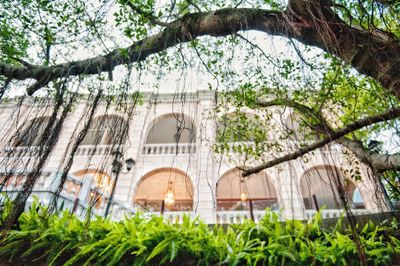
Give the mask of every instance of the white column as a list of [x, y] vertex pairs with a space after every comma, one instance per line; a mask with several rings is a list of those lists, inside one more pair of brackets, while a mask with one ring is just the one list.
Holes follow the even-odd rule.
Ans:
[[195, 198], [194, 207], [197, 215], [199, 215], [204, 222], [211, 224], [216, 223], [215, 192], [215, 185], [217, 177], [216, 164], [213, 159], [212, 153], [211, 149], [215, 139], [215, 121], [208, 118], [208, 112], [212, 106], [212, 99], [208, 98], [200, 101], [198, 108], [198, 114], [197, 135], [198, 133], [197, 142], [197, 175], [194, 186], [195, 190]]
[[301, 220], [305, 218], [304, 211], [305, 211], [303, 202], [299, 183], [296, 169], [292, 162], [288, 162], [290, 163], [285, 163], [274, 168], [276, 175], [279, 206], [282, 210], [282, 218], [286, 220], [293, 220], [291, 219]]
[[53, 192], [54, 194], [58, 189], [58, 187], [61, 181], [62, 172], [60, 171], [55, 171], [52, 176], [51, 176], [47, 178], [43, 188], [48, 190], [50, 192], [47, 196], [47, 203], [48, 201], [49, 203], [53, 196]]
[[86, 204], [89, 197], [91, 186], [93, 176], [91, 175], [85, 175], [84, 178], [81, 188], [78, 195], [79, 203], [83, 205]]
[[371, 169], [367, 166], [365, 164], [361, 164], [360, 171], [361, 169], [361, 181], [357, 182], [357, 186], [359, 189], [365, 205], [366, 209], [367, 209], [373, 212], [390, 211], [390, 205], [388, 201], [385, 197], [383, 189], [380, 185], [378, 178], [380, 177], [375, 176]]
[[133, 192], [135, 185], [137, 181], [135, 177], [137, 176], [138, 166], [141, 155], [141, 150], [144, 139], [146, 119], [146, 106], [138, 106], [138, 111], [136, 111], [132, 118], [132, 121], [130, 121], [130, 126], [127, 141], [125, 145], [126, 148], [124, 160], [131, 158], [136, 162], [132, 169], [128, 172], [124, 171], [126, 170], [125, 163], [123, 167], [123, 172], [121, 172], [119, 177], [114, 196], [114, 198], [120, 201], [125, 202], [128, 206], [132, 206], [133, 196]]

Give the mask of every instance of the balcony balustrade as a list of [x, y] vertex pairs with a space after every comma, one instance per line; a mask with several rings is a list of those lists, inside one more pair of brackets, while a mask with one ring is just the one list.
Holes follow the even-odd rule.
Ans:
[[[28, 157], [35, 156], [39, 154], [41, 147], [39, 146], [18, 146], [14, 147], [12, 146], [8, 146], [4, 148], [2, 152], [1, 157], [15, 158]], [[43, 150], [45, 149], [43, 148], [42, 148]]]
[[166, 144], [162, 143], [163, 144], [146, 144], [143, 146], [142, 153], [146, 155], [171, 155], [188, 154], [192, 154], [196, 152], [196, 145], [192, 143], [170, 143]]
[[[243, 210], [241, 211], [218, 211], [216, 215], [216, 223], [219, 224], [240, 224], [244, 222], [246, 220], [251, 219], [249, 210]], [[255, 210], [257, 211], [253, 211], [254, 218], [254, 222], [258, 222], [264, 217], [266, 212], [263, 210]]]
[[[324, 209], [320, 211], [322, 219], [337, 218], [339, 218], [344, 212], [344, 210], [342, 209]], [[360, 215], [369, 214], [373, 213], [369, 210], [365, 209], [353, 209], [351, 210], [354, 215]], [[309, 210], [305, 210], [305, 218], [309, 220], [310, 219], [316, 214], [317, 210], [311, 210], [307, 209]]]
[[77, 149], [75, 156], [107, 156], [111, 154], [112, 152], [121, 148], [121, 145], [80, 145]]

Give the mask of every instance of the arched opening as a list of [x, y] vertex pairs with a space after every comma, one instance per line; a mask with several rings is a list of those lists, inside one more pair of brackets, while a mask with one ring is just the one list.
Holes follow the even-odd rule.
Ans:
[[307, 135], [310, 133], [307, 127], [307, 124], [298, 113], [294, 112], [292, 112], [286, 119], [284, 123], [284, 128], [289, 136], [294, 140], [298, 141], [302, 141], [306, 140]]
[[126, 121], [122, 118], [116, 115], [107, 115], [105, 116], [101, 116], [94, 119], [91, 124], [86, 135], [80, 144], [81, 145], [104, 145], [123, 144], [127, 136], [128, 129], [128, 125]]
[[267, 208], [274, 210], [278, 209], [277, 193], [270, 176], [269, 176], [264, 172], [252, 175], [246, 178], [242, 178], [242, 171], [236, 169], [232, 169], [224, 174], [217, 183], [216, 196], [217, 194], [217, 209], [221, 211], [224, 210], [245, 210], [250, 208], [251, 203], [253, 210], [264, 210]]
[[283, 126], [285, 131], [286, 132], [289, 139], [302, 142], [308, 140], [312, 140], [319, 139], [320, 137], [319, 133], [312, 130], [311, 127], [310, 121], [307, 121], [303, 116], [298, 113], [293, 111], [288, 116], [283, 122]]
[[112, 187], [112, 181], [111, 177], [104, 172], [100, 170], [94, 169], [85, 169], [73, 173], [73, 176], [77, 177], [82, 180], [79, 184], [73, 180], [66, 180], [64, 184], [64, 191], [69, 194], [77, 197], [82, 187], [82, 184], [86, 178], [91, 178], [91, 182], [92, 186], [91, 186], [89, 194], [87, 196], [86, 200], [96, 208], [100, 208], [106, 202], [105, 197], [108, 197], [111, 191]]
[[180, 143], [191, 143], [195, 142], [196, 132], [194, 124], [188, 116], [181, 114], [168, 114], [156, 119], [154, 123], [153, 122], [150, 128], [146, 140], [146, 144], [157, 144]]
[[146, 211], [159, 211], [163, 208], [170, 211], [191, 211], [193, 208], [193, 185], [187, 174], [180, 170], [171, 168], [160, 168], [152, 171], [143, 176], [139, 182], [134, 199], [134, 203], [142, 209]]
[[[49, 132], [46, 132], [46, 128], [49, 124], [50, 120], [50, 117], [38, 117], [27, 122], [16, 134], [14, 144], [13, 146], [18, 147], [27, 147], [38, 146], [41, 144], [40, 141], [44, 136], [45, 141], [50, 136]], [[55, 122], [52, 126], [54, 129]]]
[[335, 167], [329, 166], [323, 166], [310, 169], [301, 177], [300, 183], [304, 204], [306, 209], [315, 209], [323, 207], [327, 209], [341, 209], [344, 205], [342, 201], [339, 197], [338, 186], [342, 186], [348, 206], [355, 208], [365, 208], [364, 206], [362, 197], [354, 182], [349, 179], [344, 177], [343, 173]]
[[266, 119], [265, 117], [261, 117], [260, 115], [246, 112], [233, 112], [224, 115], [217, 119], [217, 137], [216, 135], [217, 142], [258, 142], [263, 141], [268, 138], [267, 129], [264, 123]]

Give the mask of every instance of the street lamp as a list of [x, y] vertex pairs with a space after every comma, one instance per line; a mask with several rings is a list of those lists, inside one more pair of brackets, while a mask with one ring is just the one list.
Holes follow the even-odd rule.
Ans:
[[[118, 182], [118, 178], [123, 166], [122, 159], [122, 154], [119, 150], [115, 150], [112, 154], [114, 155], [114, 158], [112, 163], [112, 167], [111, 171], [115, 176], [112, 188], [108, 202], [105, 211], [104, 217], [106, 218], [109, 212], [113, 199], [117, 182]], [[127, 172], [128, 172], [132, 169], [135, 164], [135, 162], [132, 158], [128, 158], [125, 162]]]

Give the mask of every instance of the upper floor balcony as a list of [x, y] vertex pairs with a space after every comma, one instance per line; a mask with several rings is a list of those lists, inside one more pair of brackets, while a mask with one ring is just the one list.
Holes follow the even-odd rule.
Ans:
[[150, 125], [144, 142], [142, 148], [142, 153], [144, 156], [165, 155], [188, 155], [196, 153], [196, 128], [193, 121], [187, 116], [180, 114], [168, 114], [155, 119]]

